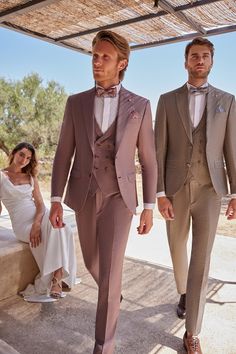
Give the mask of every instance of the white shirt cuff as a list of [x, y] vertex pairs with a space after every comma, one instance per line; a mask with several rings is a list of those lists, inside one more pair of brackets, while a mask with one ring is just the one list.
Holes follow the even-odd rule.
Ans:
[[164, 191], [160, 191], [162, 192], [158, 192], [156, 195], [157, 198], [162, 197], [166, 197], [166, 195]]
[[56, 197], [51, 197], [51, 202], [62, 202], [62, 198], [60, 197], [54, 196]]
[[236, 198], [236, 194], [230, 194], [229, 197], [234, 198]]
[[153, 210], [155, 207], [155, 203], [144, 203], [144, 209], [148, 209]]

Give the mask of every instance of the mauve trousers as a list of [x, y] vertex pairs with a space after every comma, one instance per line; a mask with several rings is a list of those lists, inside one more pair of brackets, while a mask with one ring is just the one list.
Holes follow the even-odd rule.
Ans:
[[93, 197], [89, 195], [82, 210], [76, 214], [76, 218], [80, 242], [85, 265], [98, 285], [98, 299], [96, 317], [94, 354], [112, 354], [114, 347], [114, 340], [116, 327], [119, 314], [120, 304], [122, 274], [124, 255], [133, 214], [126, 206], [119, 192], [104, 196], [99, 188]]

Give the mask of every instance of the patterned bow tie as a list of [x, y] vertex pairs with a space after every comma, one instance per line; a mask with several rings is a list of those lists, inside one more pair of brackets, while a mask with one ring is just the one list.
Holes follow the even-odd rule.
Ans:
[[189, 86], [191, 87], [189, 87], [189, 91], [191, 94], [195, 94], [197, 93], [201, 94], [206, 93], [208, 92], [208, 88], [207, 86], [205, 87], [201, 87], [197, 88]]
[[105, 89], [101, 87], [96, 87], [96, 96], [99, 97], [116, 97], [117, 93], [117, 91], [116, 87], [110, 87], [112, 88]]

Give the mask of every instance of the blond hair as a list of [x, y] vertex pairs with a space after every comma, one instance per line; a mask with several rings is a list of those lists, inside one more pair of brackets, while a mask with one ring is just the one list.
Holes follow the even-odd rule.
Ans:
[[127, 59], [127, 63], [126, 67], [119, 72], [119, 77], [120, 81], [122, 81], [124, 77], [126, 69], [127, 69], [128, 65], [129, 57], [130, 53], [130, 49], [128, 41], [125, 38], [118, 34], [112, 31], [106, 30], [102, 30], [97, 33], [92, 42], [92, 46], [93, 48], [98, 41], [106, 41], [110, 43], [114, 46], [118, 53], [118, 56], [119, 60]]

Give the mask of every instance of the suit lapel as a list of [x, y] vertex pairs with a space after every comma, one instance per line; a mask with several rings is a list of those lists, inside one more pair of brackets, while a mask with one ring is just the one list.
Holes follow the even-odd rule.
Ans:
[[176, 99], [178, 111], [180, 116], [185, 130], [188, 137], [192, 144], [192, 132], [190, 116], [189, 111], [188, 92], [188, 90], [186, 84], [180, 88], [176, 94]]
[[207, 138], [212, 135], [208, 133], [211, 132], [212, 132], [212, 125], [214, 121], [216, 106], [217, 108], [219, 98], [220, 98], [218, 93], [213, 86], [209, 85], [209, 90], [207, 96]]
[[86, 99], [84, 99], [82, 100], [83, 108], [83, 116], [85, 123], [87, 133], [90, 144], [92, 151], [94, 150], [94, 104], [95, 92], [95, 88], [92, 89], [86, 93]]
[[135, 108], [132, 102], [132, 96], [129, 91], [128, 91], [122, 87], [121, 87], [119, 96], [118, 113], [117, 119], [116, 136], [116, 152], [118, 151], [127, 124], [129, 116], [130, 116], [131, 112], [135, 110]]

